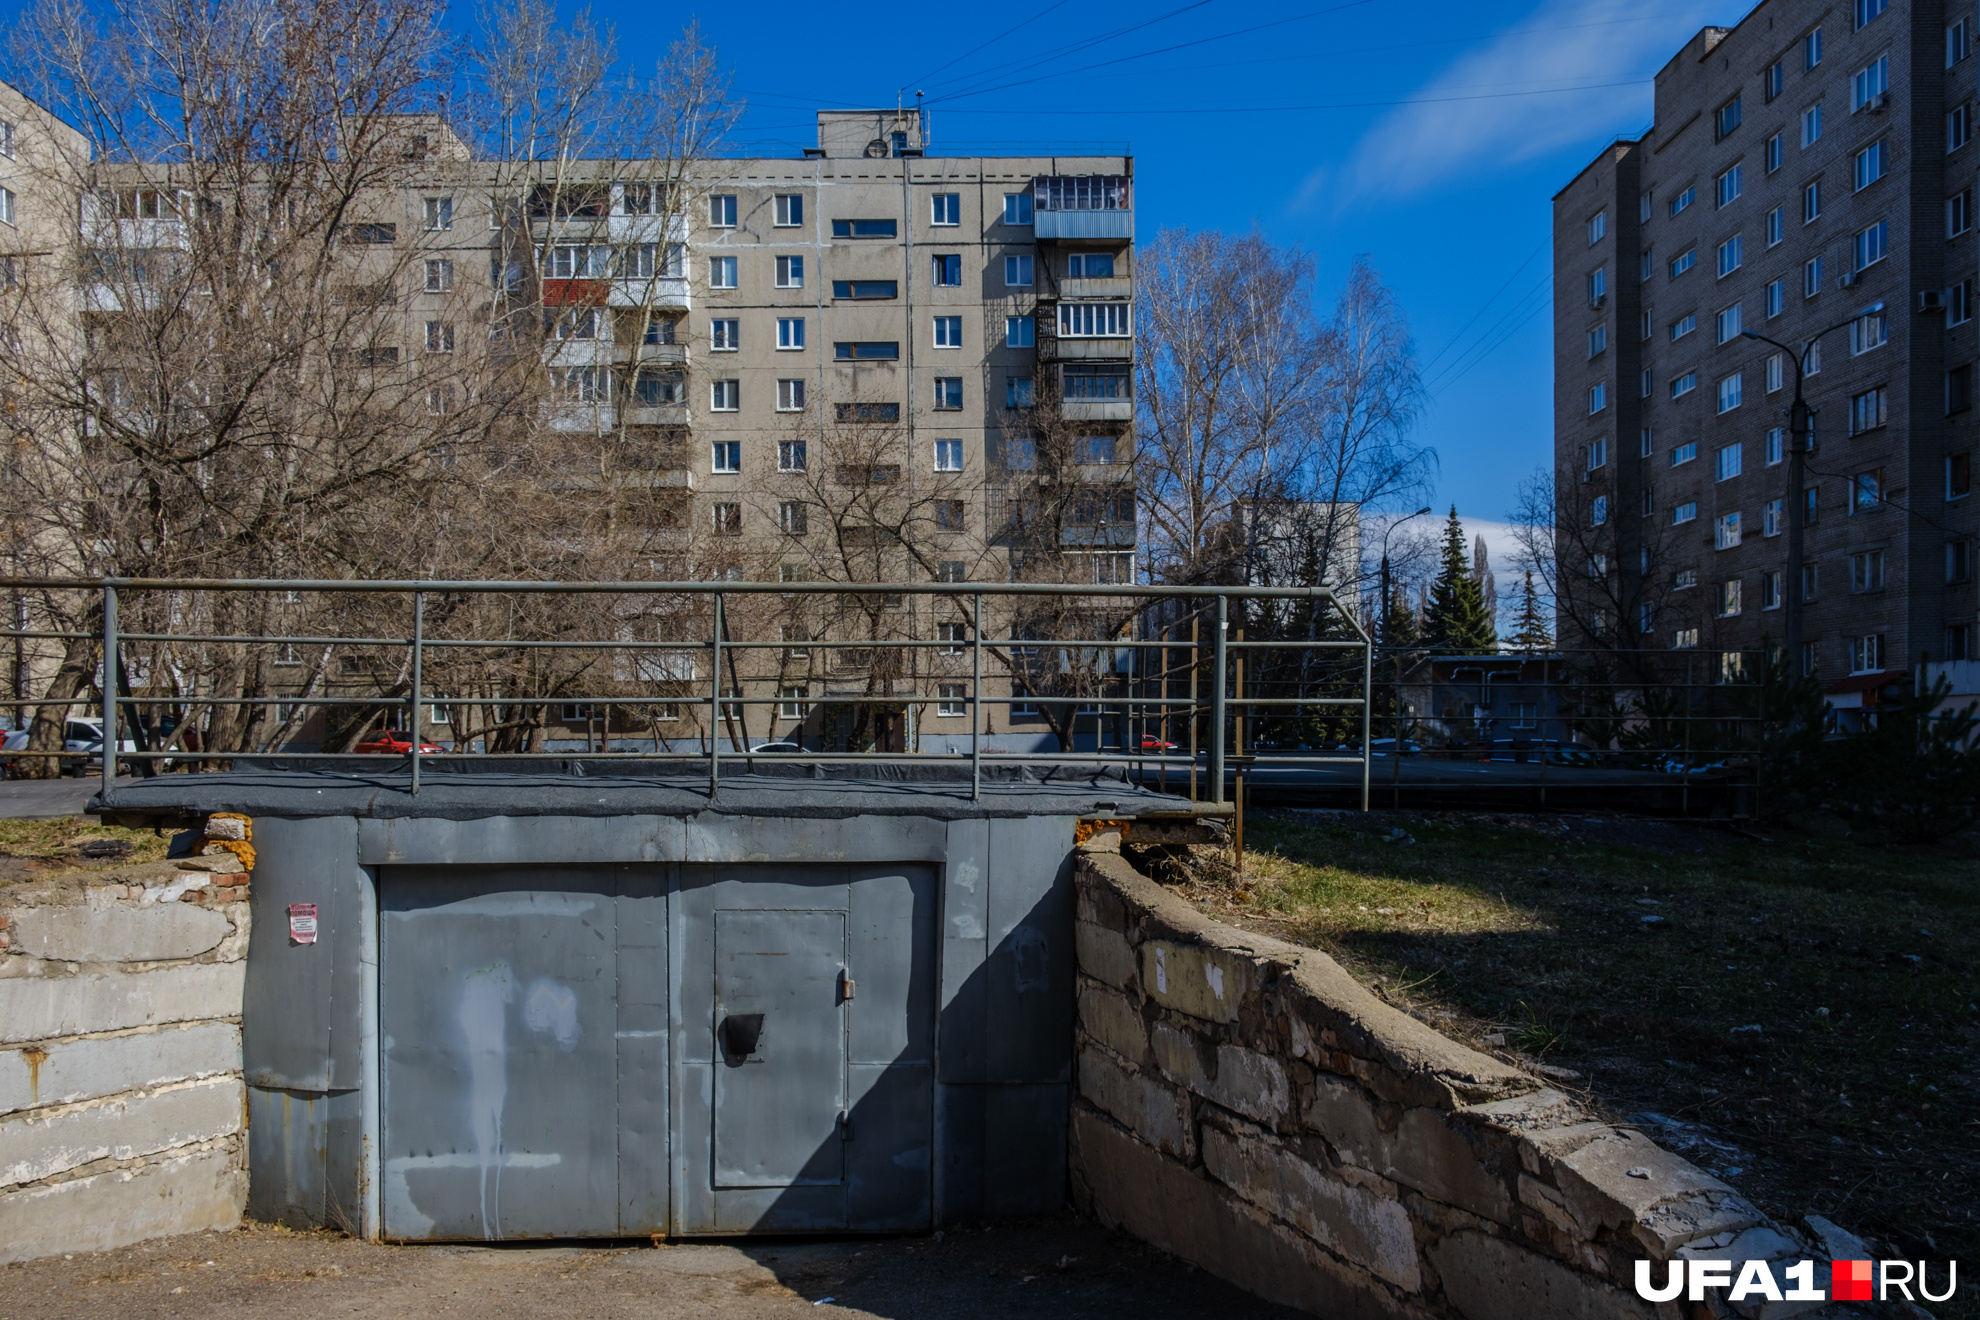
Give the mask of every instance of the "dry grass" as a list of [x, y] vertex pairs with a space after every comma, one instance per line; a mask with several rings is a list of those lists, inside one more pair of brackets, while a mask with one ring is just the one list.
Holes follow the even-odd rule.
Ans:
[[[0, 819], [0, 884], [46, 878], [72, 871], [164, 860], [171, 839], [153, 832], [106, 825], [89, 818], [81, 816], [49, 819]], [[83, 844], [98, 840], [115, 841], [130, 844], [130, 852], [106, 859], [88, 859], [78, 851]]]
[[1969, 842], [1932, 851], [1863, 845], [1835, 828], [1753, 834], [1653, 822], [1551, 817], [1411, 816], [1286, 812], [1252, 815], [1243, 878], [1222, 867], [1202, 868], [1185, 892], [1222, 919], [1327, 950], [1391, 1001], [1477, 1047], [1576, 1073], [1561, 1079], [1616, 1117], [1649, 1114], [1687, 1126], [1644, 1121], [1648, 1131], [1731, 1180], [1779, 1216], [1822, 1213], [1915, 1259], [1971, 1257], [1980, 1247], [1980, 1077], [1973, 1058], [1980, 1034], [1980, 868]]

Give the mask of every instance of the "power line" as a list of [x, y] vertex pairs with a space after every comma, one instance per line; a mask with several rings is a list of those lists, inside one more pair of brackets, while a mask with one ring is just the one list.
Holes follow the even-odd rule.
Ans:
[[[1042, 63], [1055, 63], [1142, 29], [1153, 26], [1210, 4], [1214, 0], [1193, 0], [1193, 2], [1141, 22], [1111, 30], [1065, 48], [1046, 58]], [[992, 77], [1006, 70], [1034, 62], [1020, 59], [1003, 62], [980, 71], [975, 76], [981, 78]], [[977, 95], [996, 88], [986, 89], [978, 87], [935, 98], [928, 103], [932, 104], [966, 95]], [[1371, 0], [1356, 0], [1365, 4]]]
[[1505, 290], [1547, 246], [1548, 240], [1544, 238], [1533, 251], [1512, 273], [1506, 280], [1480, 307], [1473, 315], [1451, 338], [1440, 351], [1423, 365], [1423, 370], [1427, 371], [1449, 351], [1470, 328], [1496, 301]]
[[1150, 107], [1117, 109], [987, 110], [949, 109], [944, 112], [950, 115], [1042, 115], [1057, 118], [1086, 115], [1108, 117], [1129, 116], [1232, 114], [1269, 114], [1477, 101], [1558, 94], [1644, 85], [1652, 80], [1645, 78], [1616, 82], [1457, 96], [1308, 104], [1300, 105], [1235, 107], [1207, 106], [1182, 108], [1168, 107]]
[[[1432, 393], [1440, 393], [1487, 357], [1549, 304], [1550, 298], [1544, 295], [1529, 311], [1528, 303], [1550, 286], [1553, 274], [1550, 270], [1537, 284], [1520, 296], [1504, 314], [1473, 341], [1472, 345], [1451, 362], [1429, 386]], [[1520, 318], [1501, 334], [1500, 330], [1514, 317]]]
[[955, 57], [926, 74], [911, 80], [908, 85], [919, 87], [937, 74], [998, 42], [1065, 5], [1069, 0], [1059, 0], [1053, 4], [964, 53]]

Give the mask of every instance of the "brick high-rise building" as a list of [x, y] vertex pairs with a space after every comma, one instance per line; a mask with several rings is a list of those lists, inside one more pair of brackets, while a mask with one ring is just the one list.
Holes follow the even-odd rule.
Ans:
[[[1765, 0], [1735, 27], [1703, 29], [1655, 77], [1655, 125], [1607, 147], [1554, 199], [1556, 523], [1563, 640], [1569, 645], [1702, 651], [1708, 673], [1728, 674], [1763, 644], [1784, 645], [1791, 601], [1802, 607], [1794, 671], [1860, 687], [1893, 670], [1974, 656], [1973, 500], [1976, 190], [1974, 10], [1900, 0]], [[1797, 490], [1789, 408], [1804, 345], [1814, 434]], [[1800, 563], [1790, 557], [1791, 519], [1803, 520]]]

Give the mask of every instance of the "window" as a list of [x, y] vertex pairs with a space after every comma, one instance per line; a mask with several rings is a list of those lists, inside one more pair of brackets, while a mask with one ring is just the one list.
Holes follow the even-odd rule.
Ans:
[[1035, 346], [1035, 324], [1033, 318], [1027, 315], [1006, 317], [1005, 322], [1006, 326], [1005, 337], [1006, 346], [1012, 348], [1030, 348]]
[[1675, 279], [1693, 267], [1696, 263], [1696, 252], [1695, 247], [1688, 247], [1673, 258], [1669, 264], [1669, 278]]
[[1855, 356], [1885, 345], [1888, 341], [1888, 319], [1882, 311], [1876, 311], [1857, 318], [1850, 323], [1849, 332], [1851, 355]]
[[1003, 195], [1003, 221], [1006, 225], [1021, 226], [1033, 225], [1033, 196], [1028, 192], [1008, 193]]
[[425, 341], [426, 351], [430, 353], [452, 353], [455, 349], [455, 328], [451, 322], [432, 320], [425, 322]]
[[1784, 385], [1784, 360], [1781, 354], [1775, 353], [1764, 360], [1763, 367], [1765, 387], [1766, 392], [1771, 393], [1779, 391]]
[[1591, 442], [1587, 449], [1587, 470], [1593, 472], [1607, 465], [1608, 442], [1605, 437]]
[[11, 121], [0, 121], [0, 156], [4, 156], [9, 159], [15, 158], [16, 152], [17, 125]]
[[1804, 298], [1813, 298], [1821, 294], [1823, 278], [1823, 259], [1818, 256], [1804, 263]]
[[1680, 398], [1695, 390], [1697, 383], [1697, 377], [1696, 372], [1688, 372], [1672, 380], [1670, 387], [1670, 394], [1673, 399]]
[[[940, 684], [938, 688], [937, 717], [962, 717], [968, 714], [967, 684]], [[960, 647], [953, 650], [945, 650], [944, 654], [960, 654]], [[964, 625], [943, 625], [959, 628]]]
[[1885, 142], [1880, 139], [1856, 153], [1854, 160], [1854, 189], [1860, 191], [1883, 177], [1885, 170]]
[[1964, 623], [1948, 625], [1945, 630], [1945, 658], [1949, 660], [1967, 660], [1976, 658], [1973, 643], [1973, 625]]
[[1945, 461], [1946, 479], [1946, 498], [1951, 501], [1963, 498], [1971, 493], [1971, 457], [1967, 452], [1947, 456]]
[[1685, 502], [1675, 506], [1672, 511], [1672, 525], [1679, 525], [1685, 524], [1695, 520], [1697, 515], [1697, 506], [1695, 502]]
[[1647, 224], [1652, 217], [1654, 196], [1652, 191], [1646, 190], [1639, 195], [1639, 222]]
[[1847, 639], [1852, 674], [1879, 672], [1884, 668], [1884, 635], [1878, 634]]
[[716, 228], [734, 228], [737, 224], [737, 198], [733, 195], [711, 195], [709, 199], [710, 226]]
[[1736, 303], [1719, 311], [1716, 315], [1715, 320], [1717, 343], [1722, 344], [1740, 336], [1742, 326], [1742, 304]]
[[1950, 68], [1962, 61], [1970, 54], [1971, 48], [1970, 19], [1963, 17], [1946, 27], [1946, 67]]
[[1115, 277], [1115, 257], [1110, 253], [1075, 253], [1068, 256], [1068, 277], [1075, 279], [1111, 279]]
[[892, 219], [848, 219], [831, 221], [832, 237], [850, 239], [873, 238], [897, 238], [898, 223]]
[[1873, 511], [1882, 506], [1885, 488], [1883, 469], [1878, 468], [1857, 473], [1851, 479], [1851, 515]]
[[1033, 257], [1026, 255], [1012, 255], [1004, 257], [1004, 282], [1006, 287], [1015, 288], [1030, 288], [1033, 284]]
[[1965, 323], [1972, 318], [1974, 299], [1974, 280], [1970, 278], [1952, 284], [1949, 290], [1946, 317], [1948, 326]]
[[1058, 309], [1058, 332], [1061, 337], [1074, 338], [1102, 337], [1107, 338], [1126, 337], [1131, 334], [1128, 303], [1060, 302]]
[[1715, 131], [1717, 138], [1723, 139], [1739, 126], [1742, 121], [1742, 99], [1736, 96], [1724, 104], [1715, 112]]
[[1950, 415], [1968, 410], [1972, 405], [1972, 363], [1949, 369], [1946, 374], [1945, 407], [1946, 413]]
[[731, 379], [711, 381], [711, 410], [719, 412], [739, 410], [739, 381]]
[[1761, 575], [1761, 609], [1766, 610], [1773, 610], [1781, 608], [1783, 603], [1782, 582], [1782, 573], [1778, 570], [1770, 570]]
[[1742, 263], [1742, 240], [1738, 234], [1721, 243], [1717, 250], [1717, 276], [1722, 278], [1738, 269]]
[[1131, 368], [1125, 364], [1087, 363], [1068, 363], [1064, 369], [1062, 397], [1066, 399], [1111, 399], [1126, 400], [1131, 398]]
[[832, 283], [834, 300], [890, 300], [898, 297], [898, 282], [891, 280], [839, 280]]
[[1673, 590], [1685, 590], [1694, 589], [1697, 585], [1697, 570], [1688, 568], [1677, 571], [1673, 577]]
[[1851, 112], [1855, 113], [1867, 106], [1878, 104], [1888, 91], [1888, 57], [1881, 57], [1854, 74], [1851, 81]]
[[932, 282], [937, 287], [960, 287], [962, 283], [962, 257], [958, 254], [938, 254], [932, 256]]
[[1782, 427], [1775, 427], [1768, 430], [1765, 437], [1765, 465], [1774, 467], [1785, 460], [1786, 429]]
[[1677, 341], [1695, 331], [1697, 323], [1696, 313], [1689, 313], [1671, 324], [1669, 336], [1672, 341]]
[[643, 372], [635, 376], [633, 384], [633, 406], [637, 408], [650, 408], [685, 403], [685, 383], [679, 375]]
[[1654, 391], [1654, 370], [1646, 367], [1639, 375], [1639, 398], [1650, 398]]
[[1766, 219], [1766, 245], [1771, 248], [1784, 240], [1784, 208], [1777, 206], [1768, 212]]
[[1673, 637], [1673, 648], [1678, 649], [1695, 649], [1699, 643], [1699, 630], [1694, 627], [1674, 630]]
[[1965, 233], [1973, 227], [1973, 190], [1969, 188], [1947, 199], [1945, 204], [1947, 235], [1948, 239]]
[[1644, 309], [1639, 314], [1639, 340], [1646, 342], [1653, 337], [1653, 318], [1650, 309]]
[[454, 263], [448, 259], [429, 259], [424, 262], [424, 291], [430, 293], [440, 293], [450, 291], [454, 285]]
[[1641, 427], [1639, 434], [1639, 457], [1647, 458], [1652, 456], [1654, 452], [1654, 433], [1651, 427]]
[[1851, 592], [1858, 593], [1883, 589], [1885, 584], [1884, 565], [1884, 552], [1880, 550], [1869, 550], [1850, 555]]
[[1647, 486], [1641, 491], [1640, 504], [1640, 515], [1644, 517], [1652, 516], [1655, 510], [1653, 490]]
[[739, 347], [739, 319], [717, 319], [710, 321], [710, 347], [712, 351], [736, 351]]
[[1716, 183], [1717, 207], [1723, 207], [1740, 197], [1742, 189], [1742, 166], [1735, 165], [1717, 177]]
[[1782, 314], [1784, 307], [1785, 283], [1784, 279], [1776, 279], [1767, 285], [1765, 291], [1765, 317], [1771, 319]]
[[936, 377], [934, 381], [934, 408], [939, 411], [957, 411], [963, 408], [962, 378], [954, 378]]
[[1590, 519], [1591, 525], [1597, 527], [1605, 525], [1608, 519], [1608, 507], [1609, 503], [1607, 495], [1598, 495], [1592, 500], [1591, 505]]
[[1714, 534], [1715, 549], [1721, 550], [1738, 547], [1742, 542], [1741, 515], [1735, 512], [1719, 516], [1715, 521]]
[[804, 287], [804, 259], [801, 255], [775, 256], [774, 263], [774, 286], [783, 289], [800, 289]]
[[[389, 223], [357, 224], [352, 231], [353, 239], [356, 243], [368, 245], [390, 245], [396, 242], [397, 225]], [[158, 218], [162, 210], [169, 219], [169, 197], [164, 207], [159, 204], [157, 192], [144, 191], [139, 193], [136, 209], [141, 217]]]
[[1881, 220], [1859, 232], [1854, 241], [1854, 270], [1860, 271], [1883, 260], [1887, 255], [1888, 222]]
[[1599, 382], [1589, 388], [1588, 397], [1588, 411], [1591, 415], [1603, 411], [1606, 407], [1606, 382]]
[[799, 194], [780, 194], [773, 197], [773, 225], [777, 227], [798, 227], [804, 223], [804, 197]]
[[1723, 414], [1741, 406], [1743, 392], [1742, 385], [1743, 373], [1735, 373], [1718, 381], [1716, 389], [1716, 398], [1717, 412]]
[[740, 535], [742, 527], [742, 507], [739, 503], [729, 502], [718, 502], [712, 505], [712, 519], [715, 532], [719, 535]]
[[1764, 503], [1763, 508], [1762, 533], [1764, 539], [1780, 535], [1783, 530], [1784, 508], [1784, 499], [1775, 499]]
[[1654, 269], [1653, 249], [1645, 247], [1640, 254], [1639, 261], [1639, 282], [1648, 281], [1652, 276]]
[[1671, 200], [1669, 207], [1670, 216], [1675, 217], [1688, 207], [1695, 199], [1695, 187], [1688, 185]]
[[1822, 204], [1820, 180], [1814, 180], [1803, 187], [1803, 221], [1804, 225], [1819, 218]]
[[450, 384], [428, 389], [426, 396], [426, 411], [432, 415], [444, 415], [453, 412], [456, 395], [454, 386]]
[[840, 341], [834, 343], [834, 359], [840, 361], [863, 361], [898, 360], [900, 355], [898, 342], [876, 341]]
[[740, 459], [741, 451], [741, 441], [716, 441], [711, 443], [711, 470], [716, 473], [740, 473], [741, 469]]
[[1028, 376], [1011, 376], [1006, 378], [1006, 398], [1005, 407], [1010, 408], [1029, 408], [1034, 406], [1035, 397], [1034, 380]]
[[934, 442], [934, 453], [935, 471], [940, 472], [959, 472], [963, 470], [963, 442], [959, 439], [939, 439]]
[[1118, 461], [1119, 442], [1117, 437], [1110, 436], [1082, 437], [1076, 442], [1075, 459], [1079, 465], [1112, 465]]
[[1606, 210], [1602, 210], [1587, 220], [1588, 245], [1592, 246], [1601, 241], [1606, 235]]
[[931, 224], [935, 226], [959, 226], [961, 221], [960, 195], [955, 193], [938, 193], [931, 196]]
[[1813, 525], [1818, 519], [1819, 509], [1819, 486], [1805, 488], [1804, 497], [1803, 522], [1805, 526]]
[[937, 348], [961, 349], [962, 345], [962, 316], [935, 316], [933, 320], [933, 346]]
[[807, 442], [803, 440], [785, 440], [778, 443], [778, 471], [783, 472], [802, 472], [807, 470]]
[[808, 696], [808, 688], [803, 685], [789, 685], [780, 687], [779, 718], [802, 721], [807, 718], [808, 706], [804, 699]]
[[1719, 617], [1734, 617], [1742, 613], [1743, 606], [1742, 593], [1742, 581], [1737, 578], [1717, 583], [1714, 595], [1715, 614]]
[[[900, 420], [901, 404], [893, 402], [881, 403], [838, 403], [834, 405], [834, 416], [837, 421], [843, 423], [896, 423]], [[873, 468], [872, 484], [878, 484], [892, 479], [881, 474], [899, 471], [892, 466], [884, 468]]]
[[605, 310], [600, 308], [587, 308], [582, 310], [567, 312], [558, 316], [554, 324], [554, 336], [560, 340], [594, 340], [609, 337]]
[[1804, 70], [1813, 70], [1822, 62], [1823, 52], [1822, 32], [1819, 27], [1810, 31], [1804, 40]]
[[805, 319], [801, 317], [777, 318], [777, 331], [776, 348], [781, 351], [803, 350], [806, 342]]
[[738, 285], [738, 258], [731, 256], [709, 258], [709, 286], [714, 289], [736, 289]]
[[453, 197], [432, 197], [424, 199], [425, 227], [428, 231], [447, 231], [453, 229]]
[[1945, 579], [1948, 584], [1963, 584], [1971, 579], [1971, 543], [1963, 540], [1945, 543]]
[[1606, 296], [1606, 266], [1591, 272], [1587, 278], [1588, 299], [1591, 306], [1601, 306]]
[[1887, 10], [1889, 0], [1854, 0], [1854, 13], [1855, 27], [1860, 29]]
[[1778, 60], [1763, 72], [1763, 92], [1765, 100], [1770, 102], [1779, 96], [1784, 87], [1784, 63]]
[[1007, 471], [1029, 471], [1036, 468], [1036, 440], [1031, 438], [1013, 438], [1006, 441], [1004, 453], [1004, 465]]
[[656, 315], [647, 317], [643, 335], [643, 343], [650, 345], [672, 344], [676, 342], [676, 321], [672, 318]]
[[1716, 455], [1716, 481], [1724, 481], [1741, 475], [1743, 446], [1736, 442], [1719, 448]]
[[1887, 420], [1887, 402], [1885, 390], [1879, 387], [1851, 396], [1849, 418], [1850, 434], [1854, 435], [1884, 426]]

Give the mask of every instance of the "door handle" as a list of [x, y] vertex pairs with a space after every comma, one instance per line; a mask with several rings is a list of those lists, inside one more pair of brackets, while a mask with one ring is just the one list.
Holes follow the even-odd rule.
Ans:
[[755, 1057], [761, 1038], [764, 1013], [726, 1015], [718, 1033], [726, 1061], [732, 1065], [739, 1065]]

